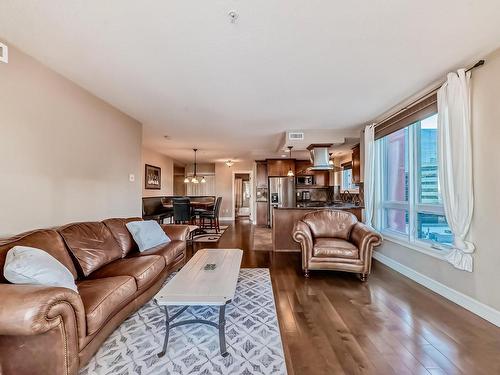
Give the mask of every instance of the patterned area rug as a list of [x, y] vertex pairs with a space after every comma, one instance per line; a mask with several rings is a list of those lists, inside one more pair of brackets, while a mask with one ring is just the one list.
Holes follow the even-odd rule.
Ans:
[[[268, 269], [244, 269], [240, 271], [235, 297], [226, 309], [226, 335], [228, 356], [224, 358], [219, 354], [218, 330], [207, 325], [195, 324], [178, 327], [171, 329], [167, 353], [164, 357], [158, 359], [157, 354], [161, 350], [165, 333], [165, 319], [162, 311], [152, 300], [121, 324], [104, 343], [86, 367], [80, 371], [80, 375], [171, 374], [238, 374], [242, 375], [263, 374], [287, 374], [270, 276]], [[198, 306], [189, 308], [177, 319], [191, 319], [196, 317], [218, 321], [218, 309], [214, 307]], [[177, 308], [171, 307], [169, 311], [171, 317]]]
[[220, 230], [217, 234], [215, 229], [210, 229], [206, 228], [202, 229], [207, 233], [205, 234], [200, 234], [194, 235], [193, 240], [193, 242], [218, 242], [219, 240], [225, 232], [229, 227], [228, 225], [220, 225]]

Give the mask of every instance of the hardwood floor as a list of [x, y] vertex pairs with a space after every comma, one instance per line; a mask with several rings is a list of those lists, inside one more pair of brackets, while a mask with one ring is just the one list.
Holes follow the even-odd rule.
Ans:
[[242, 267], [270, 267], [285, 354], [289, 374], [433, 374], [500, 374], [500, 328], [493, 325], [381, 264], [375, 261], [372, 274], [367, 283], [362, 283], [352, 274], [336, 272], [312, 272], [309, 280], [301, 275], [299, 253], [278, 254], [273, 257], [266, 251], [250, 251], [253, 226], [247, 221], [237, 220], [226, 232], [218, 243], [196, 243], [191, 245], [190, 252], [209, 247], [230, 248], [240, 248], [244, 250]]

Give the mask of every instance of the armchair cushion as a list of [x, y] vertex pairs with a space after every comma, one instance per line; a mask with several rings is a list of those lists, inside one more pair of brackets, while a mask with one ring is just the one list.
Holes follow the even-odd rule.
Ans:
[[133, 278], [129, 276], [119, 276], [115, 277], [110, 277], [92, 280], [83, 280], [77, 284], [82, 301], [84, 306], [87, 325], [87, 335], [91, 335], [96, 332], [106, 323], [109, 318], [113, 316], [122, 309], [124, 304], [128, 302], [134, 295], [137, 289], [136, 284]]
[[313, 256], [317, 257], [332, 258], [340, 258], [355, 259], [359, 259], [359, 251], [357, 247], [351, 243], [345, 240], [336, 238], [316, 238], [314, 242], [313, 252]]
[[349, 240], [351, 231], [353, 227], [357, 222], [357, 218], [352, 214], [348, 212], [335, 210], [321, 210], [316, 212], [310, 213], [304, 216], [302, 220], [308, 225], [312, 233], [313, 237], [332, 237], [345, 240]]

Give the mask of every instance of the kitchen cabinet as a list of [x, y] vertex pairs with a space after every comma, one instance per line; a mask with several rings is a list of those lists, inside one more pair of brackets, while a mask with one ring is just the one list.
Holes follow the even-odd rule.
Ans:
[[292, 169], [295, 175], [295, 159], [267, 159], [267, 173], [269, 177], [286, 177], [289, 170]]
[[329, 186], [329, 171], [316, 171], [314, 172], [315, 180], [315, 185], [320, 186]]
[[267, 226], [268, 224], [268, 214], [269, 216], [268, 207], [268, 202], [257, 202], [257, 209], [256, 222], [257, 226]]
[[265, 161], [256, 161], [256, 184], [257, 188], [267, 188], [268, 181], [267, 162]]
[[314, 186], [320, 187], [325, 186], [329, 186], [329, 171], [311, 171], [306, 168], [312, 167], [312, 163], [308, 160], [296, 160], [295, 164], [296, 170], [296, 176], [314, 176], [315, 181]]
[[311, 162], [308, 160], [296, 160], [295, 164], [296, 170], [296, 175], [299, 176], [310, 176], [314, 175], [314, 172], [307, 169], [308, 168], [312, 166]]
[[352, 182], [355, 184], [359, 184], [361, 181], [361, 163], [360, 150], [360, 146], [359, 144], [353, 148], [352, 151]]

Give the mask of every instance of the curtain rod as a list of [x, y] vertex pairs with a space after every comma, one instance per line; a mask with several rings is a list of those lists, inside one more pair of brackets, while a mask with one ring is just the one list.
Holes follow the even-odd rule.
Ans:
[[[394, 113], [377, 122], [376, 121], [375, 127], [384, 122], [394, 117], [400, 113], [404, 111], [410, 107], [423, 100], [426, 99], [437, 92], [438, 90], [444, 82], [444, 81], [440, 83], [438, 87], [433, 89], [425, 94], [421, 96]], [[472, 70], [485, 64], [485, 60], [481, 59], [472, 66], [465, 70], [465, 72], [467, 72], [472, 71]]]

